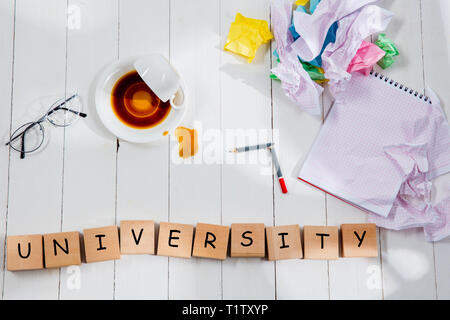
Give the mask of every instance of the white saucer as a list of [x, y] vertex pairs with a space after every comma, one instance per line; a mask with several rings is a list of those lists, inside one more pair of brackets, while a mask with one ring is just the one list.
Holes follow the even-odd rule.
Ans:
[[110, 65], [103, 70], [98, 79], [95, 94], [95, 102], [98, 115], [105, 127], [114, 135], [120, 139], [135, 143], [147, 143], [159, 140], [168, 134], [173, 134], [173, 132], [180, 124], [187, 110], [187, 101], [186, 86], [181, 78], [181, 87], [177, 94], [176, 98], [178, 107], [174, 108], [172, 107], [168, 116], [163, 122], [154, 127], [146, 129], [138, 129], [127, 126], [118, 119], [113, 110], [111, 104], [111, 93], [115, 84], [122, 76], [131, 71], [135, 70], [133, 65], [137, 58], [133, 58], [126, 60], [115, 62]]

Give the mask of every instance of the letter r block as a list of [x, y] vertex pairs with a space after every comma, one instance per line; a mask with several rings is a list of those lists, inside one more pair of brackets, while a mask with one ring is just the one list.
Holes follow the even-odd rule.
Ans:
[[63, 233], [44, 234], [45, 268], [54, 268], [73, 265], [81, 265], [80, 240], [80, 236], [79, 232], [61, 232]]
[[24, 235], [22, 236], [7, 236], [7, 270], [11, 271], [44, 269], [43, 244], [43, 235]]
[[227, 226], [198, 223], [195, 232], [193, 252], [193, 256], [206, 258], [223, 260], [226, 259], [227, 255], [228, 244], [230, 228]]
[[341, 224], [342, 246], [342, 253], [343, 257], [378, 257], [378, 246], [376, 230], [376, 224]]
[[268, 260], [298, 259], [302, 258], [303, 254], [302, 249], [300, 234], [300, 229], [299, 225], [289, 225], [285, 226], [266, 227], [266, 233], [268, 256]]
[[231, 257], [265, 257], [265, 228], [264, 224], [260, 223], [251, 224], [241, 223], [231, 224]]
[[159, 230], [158, 245], [157, 255], [175, 257], [190, 258], [192, 253], [192, 245], [194, 229], [193, 225], [175, 223], [161, 222]]
[[120, 251], [118, 231], [117, 225], [98, 228], [86, 229], [83, 231], [84, 235], [84, 244], [86, 260], [87, 263], [104, 261], [111, 260], [115, 260], [120, 259]]
[[334, 226], [304, 226], [304, 237], [305, 259], [332, 260], [338, 259], [339, 255], [339, 237], [338, 228]]

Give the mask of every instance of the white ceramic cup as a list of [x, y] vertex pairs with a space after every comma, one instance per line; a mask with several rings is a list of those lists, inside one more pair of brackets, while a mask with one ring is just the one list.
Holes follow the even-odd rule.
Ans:
[[175, 70], [163, 55], [155, 54], [151, 54], [140, 58], [134, 62], [134, 67], [143, 80], [158, 97], [161, 101], [166, 102], [170, 100], [171, 106], [176, 109], [180, 108], [180, 102], [175, 99], [176, 96], [183, 93], [178, 92], [181, 86], [179, 76]]

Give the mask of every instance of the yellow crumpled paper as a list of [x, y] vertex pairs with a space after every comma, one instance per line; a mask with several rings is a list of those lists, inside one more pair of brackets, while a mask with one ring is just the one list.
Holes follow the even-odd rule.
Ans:
[[248, 18], [239, 13], [237, 13], [235, 20], [231, 25], [230, 29], [224, 49], [231, 52], [239, 54], [247, 58], [249, 63], [254, 59], [257, 49], [264, 43], [272, 39], [273, 36], [269, 29], [268, 22], [263, 20]]
[[295, 3], [295, 5], [300, 6], [304, 6], [311, 0], [297, 0]]

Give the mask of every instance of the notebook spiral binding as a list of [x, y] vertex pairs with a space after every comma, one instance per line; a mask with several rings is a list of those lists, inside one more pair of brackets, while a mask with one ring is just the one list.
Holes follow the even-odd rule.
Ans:
[[424, 101], [430, 103], [428, 104], [432, 104], [432, 102], [429, 97], [425, 96], [424, 94], [420, 94], [419, 92], [409, 88], [402, 84], [391, 79], [380, 73], [376, 72], [372, 70], [369, 75], [375, 76], [374, 77], [384, 81], [405, 92], [415, 96]]

